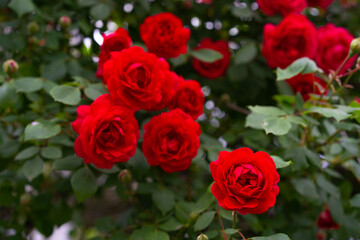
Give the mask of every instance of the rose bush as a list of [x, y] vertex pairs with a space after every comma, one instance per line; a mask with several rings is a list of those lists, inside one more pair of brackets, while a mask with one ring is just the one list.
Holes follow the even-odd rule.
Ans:
[[40, 232], [47, 239], [54, 233], [66, 232], [60, 239], [83, 240], [146, 240], [150, 239], [275, 240], [331, 239], [342, 240], [358, 239], [360, 235], [359, 135], [360, 131], [359, 74], [359, 4], [353, 1], [282, 1], [245, 0], [241, 1], [87, 1], [81, 0], [52, 2], [28, 0], [0, 0], [0, 146], [0, 238], [13, 240], [36, 238]]

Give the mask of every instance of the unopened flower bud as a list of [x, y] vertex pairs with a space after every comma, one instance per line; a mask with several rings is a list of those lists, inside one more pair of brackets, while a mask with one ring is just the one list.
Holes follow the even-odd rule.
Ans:
[[62, 16], [61, 18], [60, 16], [59, 22], [60, 26], [64, 29], [68, 28], [71, 24], [71, 19], [67, 16]]
[[126, 169], [125, 169], [121, 171], [118, 175], [119, 180], [125, 183], [128, 183], [132, 180], [132, 176], [130, 171]]
[[23, 205], [27, 205], [31, 200], [31, 195], [27, 193], [25, 193], [21, 195], [20, 198], [20, 204]]
[[30, 34], [34, 34], [39, 31], [39, 26], [37, 22], [34, 21], [30, 22], [27, 26], [27, 28]]
[[3, 63], [3, 71], [8, 74], [9, 74], [9, 75], [17, 72], [19, 68], [19, 67], [16, 61], [15, 61], [11, 59], [8, 60]]
[[351, 55], [360, 54], [360, 38], [357, 38], [353, 40], [352, 41], [350, 45], [350, 53]]
[[205, 234], [201, 233], [197, 238], [197, 240], [209, 240], [209, 239]]

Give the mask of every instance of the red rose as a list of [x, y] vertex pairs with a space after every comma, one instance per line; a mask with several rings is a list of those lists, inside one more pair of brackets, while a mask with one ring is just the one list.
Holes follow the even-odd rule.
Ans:
[[141, 109], [148, 110], [161, 110], [167, 103], [175, 92], [174, 87], [174, 76], [170, 73], [168, 63], [163, 59], [161, 59], [150, 53], [146, 53], [142, 48], [135, 46], [119, 52], [113, 52], [110, 60], [107, 61], [104, 65], [104, 79], [107, 83], [107, 87], [114, 100], [128, 107], [134, 111]]
[[203, 113], [203, 105], [205, 100], [203, 95], [201, 86], [197, 81], [191, 80], [185, 80], [179, 77], [179, 81], [175, 95], [170, 102], [168, 106], [169, 109], [174, 109], [179, 108], [189, 115], [195, 120]]
[[286, 80], [292, 89], [294, 93], [298, 93], [298, 92], [302, 95], [304, 100], [308, 100], [310, 98], [309, 94], [318, 94], [318, 95], [322, 93], [322, 91], [325, 91], [326, 85], [326, 83], [321, 79], [317, 77], [313, 74], [305, 74], [303, 75], [299, 74], [299, 75], [292, 77], [294, 78], [288, 79]]
[[210, 163], [210, 168], [212, 176], [215, 182], [211, 187], [211, 191], [216, 198], [220, 206], [227, 210], [235, 210], [241, 214], [261, 214], [266, 212], [269, 208], [274, 206], [279, 190], [277, 184], [280, 179], [273, 160], [266, 152], [258, 152], [254, 153], [250, 148], [241, 148], [230, 152], [224, 151], [220, 152], [217, 160]]
[[106, 61], [110, 59], [111, 56], [110, 53], [116, 51], [120, 51], [122, 50], [130, 47], [132, 41], [129, 35], [128, 31], [122, 28], [118, 28], [114, 33], [107, 35], [103, 35], [103, 43], [100, 48], [99, 60], [98, 65], [98, 69], [95, 75], [99, 78], [103, 78], [103, 66]]
[[167, 173], [171, 173], [188, 169], [192, 163], [192, 159], [196, 156], [200, 145], [199, 137], [201, 133], [200, 125], [193, 120], [190, 116], [179, 109], [176, 109], [169, 112], [163, 113], [152, 118], [144, 127], [144, 134], [142, 147], [144, 155], [151, 166], [159, 166]]
[[75, 142], [75, 151], [78, 156], [83, 158], [86, 164], [92, 163], [99, 168], [104, 168], [111, 169], [116, 162], [125, 162], [136, 153], [137, 141], [140, 136], [138, 124], [131, 111], [124, 107], [116, 105], [109, 94], [104, 94], [96, 99], [90, 106], [82, 105], [77, 108], [78, 117], [72, 124], [73, 129], [79, 134]]
[[307, 0], [308, 5], [311, 7], [320, 7], [324, 9], [327, 9], [329, 6], [334, 0]]
[[257, 0], [260, 9], [267, 15], [272, 16], [276, 14], [277, 13], [279, 13], [284, 16], [288, 15], [292, 13], [300, 13], [303, 9], [307, 7], [307, 3], [306, 0]]
[[318, 217], [317, 222], [318, 227], [324, 229], [337, 229], [340, 227], [332, 218], [332, 216], [330, 211], [327, 207], [325, 211], [324, 209], [323, 213], [322, 211]]
[[266, 24], [264, 28], [264, 40], [262, 53], [266, 59], [269, 66], [273, 68], [279, 67], [281, 68], [285, 68], [298, 58], [305, 57], [313, 58], [315, 56], [317, 49], [317, 32], [314, 26], [305, 16], [298, 14], [291, 14], [284, 18], [279, 25], [275, 26], [271, 24]]
[[[354, 38], [346, 29], [341, 27], [337, 27], [332, 24], [327, 24], [327, 25], [318, 29], [318, 51], [315, 59], [319, 67], [323, 69], [327, 74], [332, 70], [337, 70], [338, 68], [348, 55], [350, 48], [350, 44]], [[354, 56], [347, 62], [340, 72], [340, 73], [344, 73], [348, 69], [352, 67], [356, 61], [356, 57]]]
[[219, 77], [220, 76], [224, 75], [227, 69], [230, 62], [231, 53], [229, 49], [228, 44], [226, 41], [219, 40], [214, 42], [209, 38], [205, 38], [200, 42], [199, 46], [195, 47], [195, 50], [202, 49], [212, 49], [222, 53], [223, 57], [223, 58], [219, 60], [212, 63], [209, 63], [203, 62], [195, 58], [193, 60], [193, 68], [201, 75], [210, 79], [214, 79]]
[[169, 58], [176, 57], [183, 53], [187, 53], [187, 43], [190, 37], [190, 29], [184, 28], [181, 19], [177, 17], [171, 13], [160, 13], [146, 18], [143, 24], [140, 25], [140, 34], [141, 38], [145, 43], [147, 47], [149, 52], [153, 53], [160, 57]]

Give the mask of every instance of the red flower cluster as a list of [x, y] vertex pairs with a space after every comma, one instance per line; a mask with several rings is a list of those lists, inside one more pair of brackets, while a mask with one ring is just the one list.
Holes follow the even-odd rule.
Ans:
[[230, 61], [231, 53], [229, 49], [228, 44], [226, 41], [219, 40], [214, 42], [209, 38], [204, 38], [195, 49], [195, 50], [202, 49], [210, 49], [215, 50], [219, 52], [223, 55], [223, 58], [219, 60], [212, 63], [207, 63], [199, 60], [195, 58], [193, 60], [193, 68], [201, 75], [205, 77], [210, 79], [214, 79], [224, 75], [229, 65]]
[[335, 0], [257, 0], [259, 7], [266, 15], [271, 16], [276, 15], [274, 14], [280, 13], [281, 15], [286, 16], [292, 13], [299, 13], [308, 6], [311, 7], [320, 7], [327, 10], [328, 6]]
[[[354, 38], [345, 28], [337, 27], [332, 24], [328, 24], [316, 30], [314, 26], [305, 16], [298, 14], [291, 14], [284, 18], [279, 25], [275, 26], [271, 24], [266, 24], [264, 28], [264, 42], [262, 52], [267, 61], [268, 65], [273, 68], [279, 67], [284, 68], [288, 67], [294, 61], [302, 57], [307, 57], [315, 60], [318, 66], [327, 73], [337, 70], [348, 55], [350, 48], [350, 43]], [[305, 100], [309, 98], [309, 93], [319, 93], [319, 88], [325, 84], [319, 79], [312, 80], [312, 76], [297, 76], [287, 81], [293, 90], [302, 94]], [[353, 56], [342, 68], [340, 73], [344, 73], [353, 66], [356, 60], [356, 56]]]
[[265, 152], [258, 152], [254, 153], [250, 148], [242, 148], [229, 152], [223, 151], [219, 153], [219, 159], [210, 163], [210, 168], [212, 176], [215, 182], [211, 187], [211, 191], [216, 198], [220, 206], [227, 210], [234, 210], [242, 214], [261, 214], [266, 212], [269, 208], [274, 206], [279, 190], [278, 183], [280, 178], [276, 170], [275, 164], [272, 158]]
[[199, 136], [201, 132], [199, 124], [194, 121], [203, 111], [204, 98], [200, 84], [192, 80], [185, 80], [170, 70], [169, 64], [161, 57], [173, 57], [186, 51], [186, 43], [190, 35], [190, 31], [182, 27], [181, 20], [169, 13], [162, 13], [146, 19], [140, 30], [143, 38], [150, 51], [158, 55], [146, 52], [141, 48], [136, 46], [130, 47], [131, 39], [127, 31], [120, 28], [115, 33], [105, 36], [101, 50], [97, 76], [102, 78], [110, 93], [100, 96], [90, 106], [82, 105], [77, 108], [78, 117], [73, 123], [73, 128], [79, 135], [75, 143], [75, 153], [84, 159], [86, 163], [91, 163], [100, 168], [112, 168], [115, 162], [127, 162], [135, 153], [140, 135], [137, 121], [133, 114], [138, 110], [158, 111], [168, 107], [171, 111], [155, 117], [145, 125], [144, 139], [143, 144], [144, 153], [150, 165], [159, 165], [168, 173], [187, 169], [196, 155], [200, 145]]

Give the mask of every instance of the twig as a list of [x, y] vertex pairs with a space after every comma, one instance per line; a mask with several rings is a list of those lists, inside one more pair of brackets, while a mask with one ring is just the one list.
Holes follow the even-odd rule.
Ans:
[[224, 240], [228, 240], [226, 233], [224, 231], [224, 226], [221, 218], [219, 206], [218, 204], [217, 209], [217, 213], [219, 221], [222, 231], [224, 239]]

